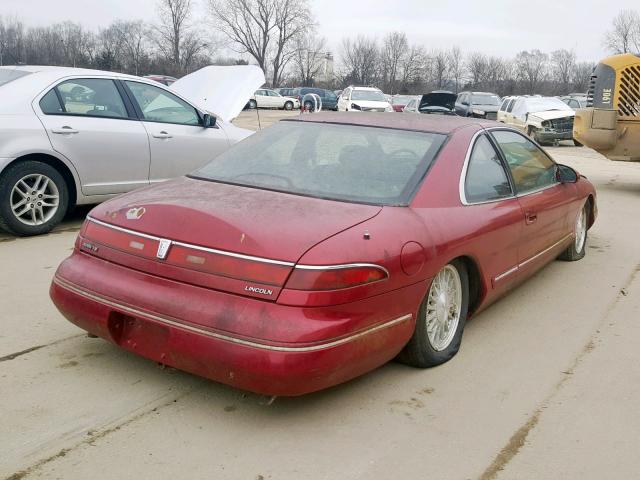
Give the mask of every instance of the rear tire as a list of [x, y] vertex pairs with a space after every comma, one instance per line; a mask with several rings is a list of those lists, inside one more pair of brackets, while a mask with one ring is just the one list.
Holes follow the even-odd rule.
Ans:
[[62, 221], [67, 211], [69, 203], [69, 189], [62, 175], [53, 167], [45, 163], [37, 161], [26, 161], [17, 163], [7, 168], [0, 178], [0, 228], [19, 236], [31, 236], [47, 233]]
[[[424, 368], [439, 365], [450, 360], [459, 350], [468, 312], [469, 298], [469, 277], [465, 264], [459, 260], [455, 260], [442, 268], [437, 274], [419, 308], [414, 334], [398, 357], [399, 361], [414, 367]], [[443, 285], [447, 286], [446, 291], [442, 290]], [[447, 321], [451, 322], [447, 328]], [[454, 299], [459, 298], [459, 303]], [[456, 314], [451, 314], [457, 310]]]
[[588, 224], [591, 212], [591, 206], [588, 200], [579, 212], [574, 225], [574, 240], [568, 248], [558, 256], [558, 260], [569, 261], [577, 261], [583, 258], [586, 253], [586, 245]]

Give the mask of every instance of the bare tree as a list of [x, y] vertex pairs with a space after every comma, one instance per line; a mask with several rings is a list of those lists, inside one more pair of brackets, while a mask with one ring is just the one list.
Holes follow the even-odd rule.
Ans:
[[444, 88], [447, 82], [447, 73], [449, 69], [448, 59], [449, 60], [447, 52], [443, 50], [435, 50], [430, 53], [431, 67], [431, 80], [437, 89], [441, 89]]
[[592, 62], [578, 62], [575, 67], [572, 73], [572, 83], [574, 91], [581, 92], [586, 92], [588, 88], [590, 79], [596, 64]]
[[576, 65], [576, 55], [574, 51], [569, 51], [565, 49], [560, 49], [551, 53], [551, 61], [554, 79], [562, 91], [561, 93], [568, 93], [569, 88], [574, 70]]
[[488, 68], [488, 61], [487, 56], [479, 52], [472, 52], [469, 56], [467, 62], [467, 69], [474, 89], [481, 88], [487, 76]]
[[417, 83], [427, 66], [427, 55], [423, 46], [412, 45], [408, 50], [407, 54], [401, 59], [401, 67], [403, 88], [408, 88], [408, 84]]
[[124, 57], [123, 62], [126, 67], [136, 75], [138, 75], [143, 59], [147, 56], [146, 47], [146, 39], [148, 36], [148, 31], [142, 21], [116, 21], [113, 26], [119, 33], [121, 40], [121, 46]]
[[381, 54], [382, 74], [383, 78], [384, 90], [391, 94], [398, 93], [397, 85], [399, 72], [403, 58], [407, 55], [408, 45], [406, 34], [402, 32], [390, 32], [384, 39]]
[[455, 93], [458, 93], [459, 89], [462, 79], [464, 71], [463, 64], [463, 57], [461, 49], [456, 45], [449, 50], [448, 55], [448, 61], [449, 73], [454, 82], [455, 86]]
[[123, 45], [121, 33], [114, 24], [100, 31], [98, 35], [99, 54], [97, 56], [96, 64], [100, 69], [109, 70], [114, 70], [121, 69], [122, 63], [122, 45]]
[[628, 9], [620, 11], [618, 15], [613, 20], [612, 25], [612, 29], [605, 34], [604, 43], [607, 49], [614, 53], [640, 52], [640, 13], [635, 10]]
[[546, 78], [547, 72], [548, 55], [538, 50], [523, 51], [518, 54], [515, 61], [518, 69], [518, 73], [520, 80], [524, 83], [527, 93], [532, 94], [536, 92], [542, 81]]
[[276, 32], [272, 62], [273, 75], [272, 80], [272, 85], [276, 86], [280, 84], [286, 67], [293, 58], [295, 54], [295, 40], [299, 35], [304, 35], [307, 30], [314, 27], [311, 19], [311, 15], [307, 0], [275, 0], [275, 18]]
[[0, 66], [7, 64], [16, 64], [20, 62], [22, 57], [24, 30], [23, 24], [16, 18], [3, 19], [0, 15]]
[[187, 71], [194, 61], [195, 57], [207, 47], [191, 24], [192, 6], [191, 0], [158, 0], [160, 22], [155, 29], [157, 45], [160, 51], [170, 59], [177, 74]]
[[375, 39], [359, 35], [354, 40], [347, 38], [342, 41], [343, 59], [344, 67], [346, 71], [346, 78], [352, 82], [364, 85], [374, 83], [377, 77], [378, 55], [378, 47]]
[[272, 75], [272, 82], [274, 86], [280, 83], [286, 67], [296, 54], [295, 44], [297, 36], [304, 35], [309, 28], [313, 28], [309, 6], [309, 0], [209, 0], [211, 12], [218, 28], [236, 47], [240, 53], [249, 53], [265, 72], [270, 71]]
[[274, 5], [275, 0], [210, 0], [210, 9], [213, 17], [216, 21], [216, 26], [238, 49], [238, 53], [247, 53], [252, 56], [263, 71], [267, 70], [269, 48], [276, 25]]
[[325, 39], [317, 36], [313, 31], [304, 35], [300, 35], [296, 38], [295, 49], [294, 62], [297, 73], [302, 86], [314, 86], [316, 78], [323, 68], [323, 60], [325, 56]]

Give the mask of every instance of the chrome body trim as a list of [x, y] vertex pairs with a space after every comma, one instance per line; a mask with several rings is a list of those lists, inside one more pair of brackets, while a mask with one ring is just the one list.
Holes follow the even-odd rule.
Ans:
[[568, 234], [560, 240], [556, 242], [552, 245], [534, 255], [508, 270], [500, 274], [493, 278], [493, 282], [497, 282], [520, 270], [521, 268], [534, 261], [566, 241], [570, 238], [574, 236], [574, 234]]
[[224, 341], [248, 347], [271, 351], [304, 353], [322, 350], [343, 345], [374, 333], [408, 321], [414, 317], [411, 313], [374, 326], [351, 335], [326, 342], [312, 345], [296, 347], [292, 346], [271, 345], [243, 339], [212, 331], [166, 317], [137, 309], [114, 301], [92, 292], [86, 290], [57, 276], [52, 280], [59, 287], [83, 297], [129, 314], [197, 334]]
[[[247, 260], [283, 266], [293, 267], [296, 263], [285, 261], [275, 260], [259, 257], [224, 251], [195, 245], [177, 241], [169, 240], [173, 246], [174, 245], [179, 246], [200, 251]], [[138, 232], [101, 221], [87, 215], [87, 221], [118, 231], [140, 237], [160, 242], [160, 241], [168, 239]]]
[[367, 267], [374, 268], [383, 271], [389, 278], [389, 271], [384, 267], [376, 264], [366, 263], [352, 263], [348, 264], [324, 265], [296, 265], [295, 268], [297, 269], [312, 270], [332, 270], [352, 268]]

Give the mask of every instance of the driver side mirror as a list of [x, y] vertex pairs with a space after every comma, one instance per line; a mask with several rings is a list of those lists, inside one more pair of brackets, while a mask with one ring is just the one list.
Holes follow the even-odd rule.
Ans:
[[579, 176], [577, 172], [569, 166], [558, 164], [556, 171], [556, 180], [560, 183], [577, 183]]
[[217, 118], [207, 113], [205, 113], [202, 118], [203, 126], [205, 128], [214, 128], [216, 125]]

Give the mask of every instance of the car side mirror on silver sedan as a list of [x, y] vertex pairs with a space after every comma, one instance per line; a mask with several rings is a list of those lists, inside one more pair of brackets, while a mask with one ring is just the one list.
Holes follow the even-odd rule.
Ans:
[[558, 164], [556, 170], [556, 180], [560, 183], [577, 183], [579, 175], [575, 170], [568, 166], [564, 165]]
[[204, 128], [214, 128], [216, 125], [217, 118], [214, 116], [207, 113], [204, 113], [202, 117], [202, 123]]

